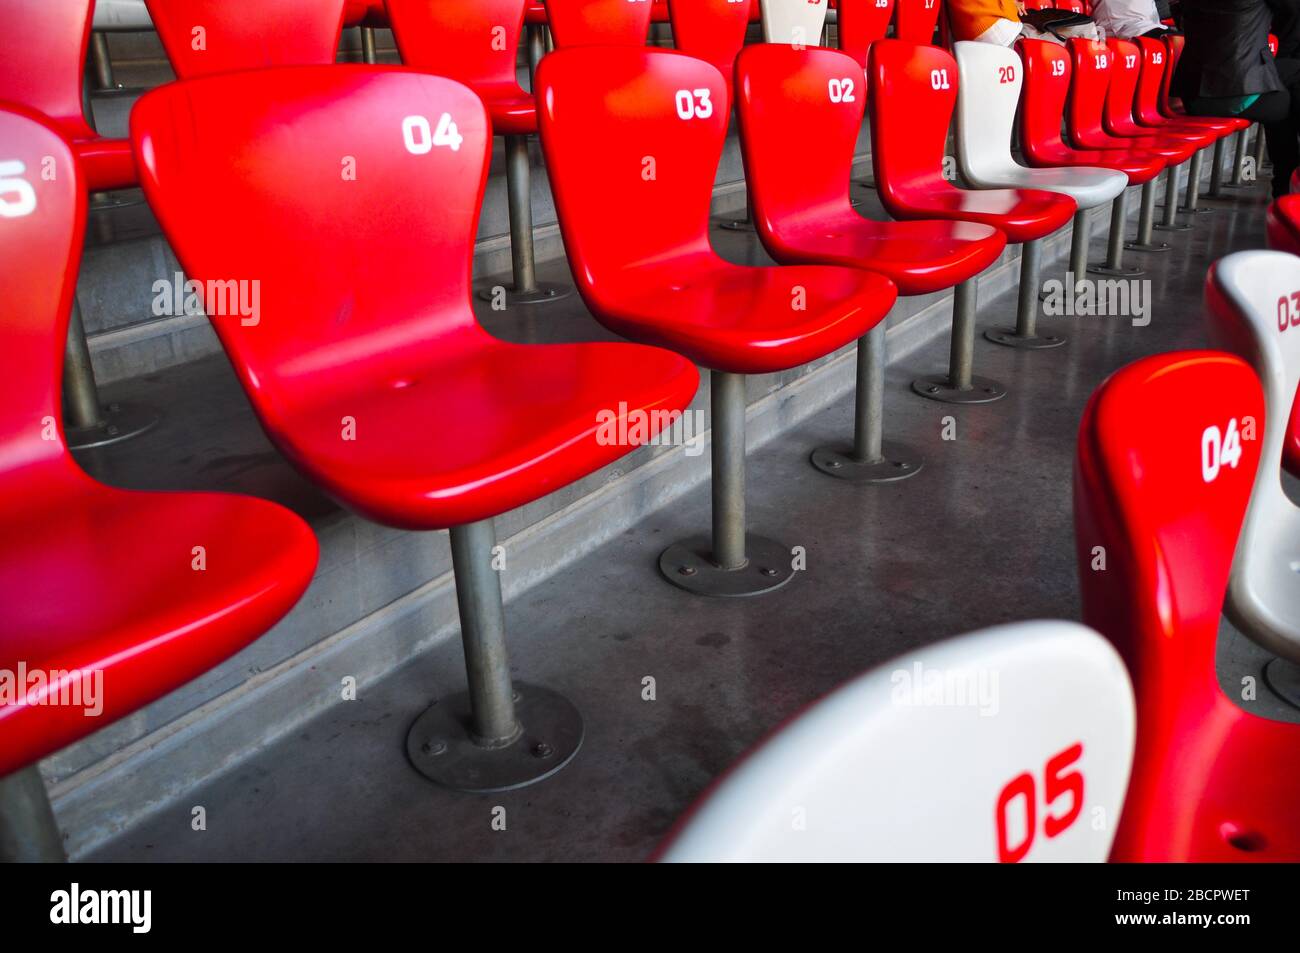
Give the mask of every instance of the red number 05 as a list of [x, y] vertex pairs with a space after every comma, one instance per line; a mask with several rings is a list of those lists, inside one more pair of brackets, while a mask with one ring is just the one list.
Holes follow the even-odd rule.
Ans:
[[[1026, 771], [1014, 778], [1005, 785], [999, 795], [996, 808], [998, 862], [1017, 863], [1028, 854], [1036, 837], [1037, 821], [1037, 797], [1034, 777]], [[1084, 795], [1084, 776], [1079, 770], [1062, 773], [1081, 758], [1083, 750], [1082, 743], [1076, 743], [1048, 760], [1044, 768], [1044, 804], [1048, 809], [1044, 814], [1043, 831], [1049, 839], [1058, 836], [1074, 823], [1082, 811]], [[1008, 843], [1009, 836], [1007, 819], [1013, 804], [1018, 800], [1024, 816], [1024, 840], [1015, 846]], [[1069, 809], [1057, 817], [1049, 809], [1063, 795], [1070, 795]]]

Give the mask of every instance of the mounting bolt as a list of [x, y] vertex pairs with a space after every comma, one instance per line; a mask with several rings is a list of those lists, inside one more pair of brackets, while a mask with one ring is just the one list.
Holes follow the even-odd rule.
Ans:
[[427, 742], [422, 746], [422, 750], [425, 754], [433, 756], [441, 755], [447, 751], [447, 746], [445, 742], [432, 740]]
[[545, 742], [540, 742], [532, 747], [532, 753], [536, 758], [543, 759], [552, 757], [554, 753], [553, 747]]
[[685, 576], [690, 576], [696, 574], [696, 568], [689, 566], [680, 566], [678, 570], [679, 574]]
[[772, 577], [778, 575], [778, 570], [774, 568], [769, 567], [765, 567], [760, 570], [761, 574], [765, 576]]
[[828, 462], [828, 466], [833, 469], [841, 468], [842, 464], [840, 460], [832, 460]]

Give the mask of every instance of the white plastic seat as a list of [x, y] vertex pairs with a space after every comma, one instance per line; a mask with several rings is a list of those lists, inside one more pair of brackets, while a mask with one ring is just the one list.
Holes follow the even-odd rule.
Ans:
[[93, 19], [93, 29], [97, 31], [145, 31], [153, 29], [153, 24], [145, 4], [144, 0], [96, 0]]
[[758, 746], [716, 786], [675, 833], [659, 857], [668, 862], [757, 861], [1104, 861], [1109, 853], [1131, 770], [1135, 726], [1134, 703], [1128, 673], [1113, 646], [1094, 631], [1073, 622], [1037, 621], [992, 628], [922, 649], [867, 673], [830, 694]]
[[1214, 265], [1206, 291], [1213, 327], [1225, 345], [1251, 363], [1261, 379], [1266, 405], [1259, 467], [1232, 569], [1226, 603], [1227, 615], [1242, 632], [1280, 656], [1300, 663], [1300, 509], [1287, 497], [1282, 484], [1282, 455], [1300, 374], [1300, 257], [1276, 251], [1246, 251], [1227, 256]]
[[824, 0], [815, 3], [808, 0], [760, 0], [764, 40], [769, 43], [777, 43], [805, 47], [819, 46], [829, 4]]
[[976, 41], [960, 41], [953, 46], [959, 72], [957, 107], [957, 158], [963, 177], [974, 188], [1036, 188], [1065, 194], [1074, 199], [1081, 210], [1097, 207], [1115, 199], [1128, 185], [1128, 177], [1122, 172], [1094, 167], [1030, 168], [1017, 163], [1011, 151], [1012, 135], [1023, 84], [1023, 70], [1020, 58], [1013, 49]]

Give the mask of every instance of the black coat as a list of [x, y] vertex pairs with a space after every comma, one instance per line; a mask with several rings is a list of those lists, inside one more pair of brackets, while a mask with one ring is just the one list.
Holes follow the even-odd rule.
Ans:
[[1239, 97], [1284, 89], [1267, 43], [1273, 14], [1265, 0], [1183, 0], [1181, 5], [1186, 45], [1173, 79], [1172, 93], [1183, 99], [1203, 97]]
[[1279, 37], [1278, 58], [1300, 59], [1300, 0], [1265, 0], [1273, 13], [1272, 32]]

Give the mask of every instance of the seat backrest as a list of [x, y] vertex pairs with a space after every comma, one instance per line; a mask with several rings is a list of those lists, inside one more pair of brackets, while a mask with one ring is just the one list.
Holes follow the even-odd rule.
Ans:
[[1141, 52], [1141, 65], [1134, 104], [1134, 114], [1143, 125], [1158, 126], [1166, 119], [1161, 112], [1159, 103], [1167, 65], [1168, 52], [1164, 43], [1156, 39], [1144, 37], [1139, 37], [1134, 40]]
[[672, 0], [669, 6], [670, 20], [675, 46], [677, 50], [710, 63], [720, 70], [730, 89], [734, 77], [735, 59], [744, 45], [751, 14], [751, 4], [757, 0]]
[[1216, 351], [1192, 351], [1155, 355], [1122, 368], [1096, 390], [1085, 410], [1080, 428], [1074, 482], [1076, 543], [1085, 622], [1110, 638], [1128, 663], [1138, 699], [1140, 732], [1154, 731], [1179, 708], [1178, 695], [1215, 684], [1215, 648], [1229, 571], [1260, 457], [1265, 410], [1258, 379], [1249, 366], [1235, 355]]
[[1012, 135], [1023, 82], [1021, 61], [1014, 50], [994, 44], [975, 41], [958, 41], [953, 48], [959, 75], [957, 102], [957, 148], [959, 165], [968, 180], [979, 182], [993, 180], [1012, 163], [1011, 152]]
[[[728, 125], [725, 82], [717, 69], [704, 61], [670, 50], [595, 47], [557, 51], [544, 57], [536, 75], [540, 134], [569, 263], [579, 290], [589, 303], [609, 303], [608, 290], [635, 278], [635, 266], [693, 254], [712, 254], [707, 231], [713, 185]], [[619, 205], [621, 215], [609, 215], [611, 201]], [[639, 223], [629, 230], [626, 221]]]
[[1134, 722], [1132, 691], [1120, 657], [1100, 635], [1073, 622], [1035, 621], [997, 627], [928, 646], [858, 677], [806, 709], [756, 747], [705, 796], [673, 834], [659, 859], [671, 862], [764, 862], [1105, 861], [1133, 762]]
[[1075, 148], [1107, 148], [1113, 146], [1103, 124], [1103, 118], [1107, 94], [1113, 72], [1114, 55], [1105, 42], [1073, 37], [1068, 44], [1072, 65], [1072, 77], [1065, 116], [1067, 129]]
[[[230, 73], [159, 87], [138, 100], [131, 117], [131, 133], [146, 196], [189, 278], [203, 283], [202, 303], [256, 408], [273, 435], [283, 415], [340, 392], [399, 385], [398, 367], [441, 359], [478, 331], [469, 304], [471, 258], [489, 158], [490, 131], [483, 104], [474, 93], [454, 80], [417, 71], [347, 64]], [[255, 316], [222, 302], [234, 293], [226, 281], [258, 303]]]
[[177, 77], [184, 79], [245, 69], [295, 65], [321, 65], [335, 63], [344, 17], [345, 0], [316, 0], [305, 4], [298, 0], [260, 0], [246, 5], [225, 0], [146, 0], [153, 23]]
[[1293, 656], [1300, 654], [1300, 618], [1281, 617], [1277, 610], [1295, 604], [1295, 574], [1275, 572], [1278, 561], [1290, 561], [1296, 548], [1294, 535], [1300, 527], [1300, 512], [1282, 487], [1282, 459], [1300, 378], [1300, 257], [1277, 251], [1245, 251], [1222, 258], [1211, 268], [1205, 288], [1213, 333], [1222, 344], [1251, 364], [1262, 382], [1267, 421], [1263, 428], [1258, 471], [1233, 569], [1228, 608], [1245, 633], [1275, 651]]
[[[822, 217], [830, 210], [850, 211], [848, 188], [855, 148], [865, 108], [865, 80], [862, 70], [849, 55], [825, 48], [799, 49], [781, 44], [757, 44], [745, 48], [737, 62], [737, 109], [741, 130], [746, 179], [750, 192], [751, 212], [761, 233], [780, 235], [787, 223]], [[790, 129], [799, 129], [800, 149], [790, 149]], [[808, 163], [807, 155], [817, 155], [818, 162]]]
[[38, 512], [46, 495], [53, 490], [48, 474], [61, 467], [65, 472], [74, 468], [62, 436], [60, 379], [70, 314], [78, 272], [86, 213], [86, 199], [80, 173], [66, 140], [36, 112], [10, 106], [0, 107], [0, 346], [3, 350], [5, 371], [0, 384], [0, 485], [6, 498], [30, 513]]
[[1024, 95], [1021, 116], [1021, 148], [1031, 163], [1050, 164], [1052, 154], [1063, 148], [1062, 119], [1066, 111], [1072, 74], [1071, 58], [1064, 47], [1047, 41], [1026, 39], [1017, 44], [1024, 71]]
[[556, 48], [600, 45], [645, 46], [652, 14], [652, 0], [546, 0], [547, 16]]
[[1137, 44], [1130, 40], [1115, 38], [1109, 38], [1106, 43], [1112, 53], [1109, 82], [1106, 93], [1104, 118], [1107, 130], [1113, 133], [1132, 131], [1135, 96], [1142, 68], [1142, 54]]
[[435, 72], [471, 86], [517, 84], [516, 65], [519, 42], [528, 0], [386, 0], [387, 12], [398, 50], [405, 65]]
[[897, 0], [895, 30], [895, 39], [914, 44], [928, 45], [933, 43], [935, 31], [942, 9], [940, 0]]
[[896, 40], [883, 40], [872, 44], [868, 59], [869, 94], [873, 105], [870, 111], [873, 168], [881, 201], [891, 213], [903, 213], [907, 195], [951, 188], [943, 177], [946, 140], [957, 93], [958, 73], [956, 62], [947, 52], [936, 47], [917, 45]]
[[85, 135], [88, 130], [82, 104], [82, 85], [94, 5], [86, 0], [6, 0], [0, 11], [0, 100], [28, 107], [48, 117], [68, 135]]
[[829, 0], [760, 0], [763, 30], [766, 42], [792, 45], [803, 48], [820, 45]]
[[840, 0], [837, 11], [837, 24], [840, 49], [851, 56], [865, 69], [869, 47], [874, 42], [885, 38], [894, 10], [895, 0]]

